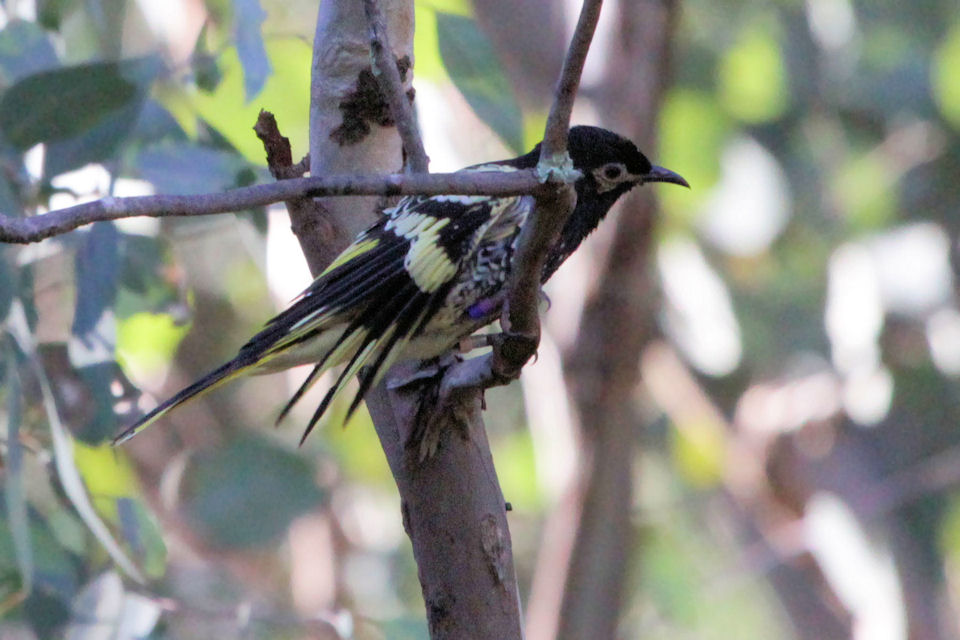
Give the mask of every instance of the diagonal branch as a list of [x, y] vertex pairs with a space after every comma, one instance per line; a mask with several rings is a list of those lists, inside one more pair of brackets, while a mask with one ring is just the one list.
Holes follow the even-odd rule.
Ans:
[[573, 104], [586, 58], [599, 17], [603, 0], [585, 0], [561, 73], [547, 123], [537, 172], [546, 183], [536, 195], [536, 206], [520, 235], [507, 290], [507, 298], [501, 318], [504, 334], [495, 341], [493, 352], [482, 361], [466, 361], [445, 382], [449, 390], [473, 385], [494, 386], [516, 378], [524, 364], [533, 356], [539, 343], [540, 327], [538, 308], [542, 271], [550, 248], [555, 242], [576, 204], [576, 195], [571, 182], [577, 177], [566, 152], [566, 141]]
[[602, 7], [602, 0], [584, 0], [575, 30], [561, 72], [555, 92], [555, 99], [548, 116], [541, 154], [541, 163], [566, 151], [566, 142], [573, 105], [582, 73]]
[[390, 44], [386, 24], [378, 0], [364, 0], [364, 7], [370, 30], [370, 46], [379, 85], [387, 100], [401, 140], [406, 158], [406, 168], [413, 173], [426, 173], [428, 169], [428, 160], [411, 106], [411, 99], [405, 90]]
[[166, 195], [123, 197], [108, 197], [27, 218], [16, 218], [0, 215], [0, 242], [15, 243], [32, 243], [64, 233], [93, 222], [140, 216], [161, 217], [175, 216], [179, 217], [227, 213], [299, 198], [326, 196], [365, 195], [381, 195], [388, 196], [422, 194], [427, 195], [451, 194], [474, 195], [518, 195], [536, 192], [543, 187], [533, 171], [500, 174], [459, 172], [455, 173], [367, 175], [336, 175], [298, 178], [234, 189], [219, 193], [196, 195]]
[[557, 85], [556, 96], [547, 121], [538, 169], [552, 189], [545, 189], [535, 196], [536, 206], [521, 233], [509, 284], [507, 301], [502, 317], [502, 323], [507, 334], [504, 342], [510, 349], [496, 349], [494, 370], [509, 376], [519, 369], [535, 352], [539, 343], [540, 329], [538, 306], [542, 271], [550, 248], [555, 242], [576, 204], [576, 195], [571, 181], [577, 177], [566, 150], [569, 126], [573, 103], [602, 6], [602, 0], [585, 0]]

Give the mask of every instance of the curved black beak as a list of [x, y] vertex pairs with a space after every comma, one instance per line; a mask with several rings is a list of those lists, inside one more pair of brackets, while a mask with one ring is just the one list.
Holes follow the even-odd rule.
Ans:
[[678, 174], [665, 168], [657, 166], [652, 166], [651, 170], [646, 175], [642, 176], [642, 183], [653, 182], [662, 182], [671, 183], [690, 188], [690, 186], [684, 178]]

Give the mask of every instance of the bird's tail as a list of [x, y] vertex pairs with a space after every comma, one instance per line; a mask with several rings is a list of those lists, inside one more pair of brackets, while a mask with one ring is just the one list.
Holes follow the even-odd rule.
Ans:
[[157, 406], [114, 438], [112, 442], [114, 446], [122, 444], [159, 419], [173, 409], [195, 397], [202, 395], [246, 372], [255, 362], [249, 362], [239, 357], [228, 362], [217, 369], [209, 373]]

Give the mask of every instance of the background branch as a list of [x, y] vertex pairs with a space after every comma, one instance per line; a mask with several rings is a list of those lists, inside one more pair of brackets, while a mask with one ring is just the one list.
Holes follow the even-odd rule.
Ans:
[[535, 192], [542, 187], [532, 170], [506, 174], [461, 173], [366, 175], [337, 175], [296, 178], [224, 191], [220, 193], [197, 195], [165, 195], [122, 197], [110, 197], [57, 210], [29, 218], [0, 217], [0, 242], [17, 243], [31, 243], [61, 234], [94, 222], [140, 216], [161, 217], [178, 217], [230, 213], [283, 201], [324, 196], [378, 195], [382, 196], [456, 194], [516, 195]]
[[[643, 419], [637, 410], [635, 391], [639, 380], [639, 354], [655, 333], [658, 296], [650, 269], [657, 210], [651, 189], [638, 189], [624, 199], [600, 279], [588, 297], [580, 321], [581, 332], [573, 351], [565, 359], [565, 372], [582, 428], [583, 455], [576, 494], [580, 502], [574, 545], [567, 560], [568, 570], [559, 616], [557, 638], [616, 638], [627, 577], [627, 568], [635, 536], [631, 521], [636, 445]], [[654, 150], [656, 117], [670, 72], [670, 47], [679, 6], [675, 1], [645, 0], [620, 4], [613, 36], [620, 42], [615, 55], [607, 62], [601, 103], [604, 124], [627, 135], [644, 149]]]

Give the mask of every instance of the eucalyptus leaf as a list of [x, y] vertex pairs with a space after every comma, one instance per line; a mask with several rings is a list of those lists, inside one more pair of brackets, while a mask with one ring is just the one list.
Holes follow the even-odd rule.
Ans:
[[128, 139], [128, 143], [142, 145], [155, 144], [163, 141], [186, 142], [188, 137], [184, 130], [173, 116], [165, 107], [155, 100], [147, 99], [139, 111], [137, 119]]
[[0, 325], [1, 327], [8, 314], [12, 302], [17, 292], [18, 281], [18, 274], [12, 264], [8, 261], [7, 256], [10, 250], [7, 246], [0, 246]]
[[60, 63], [46, 32], [37, 24], [20, 20], [12, 20], [0, 32], [0, 69], [8, 83], [33, 74], [58, 67]]
[[500, 65], [494, 47], [482, 32], [473, 18], [441, 12], [436, 12], [439, 49], [444, 66], [450, 78], [479, 118], [491, 127], [513, 151], [519, 153], [524, 150], [522, 113], [511, 86]]
[[256, 97], [262, 90], [271, 72], [271, 66], [267, 54], [262, 34], [262, 24], [267, 15], [261, 6], [259, 0], [234, 0], [235, 23], [234, 28], [237, 52], [243, 68], [245, 93], [247, 103]]
[[[53, 533], [50, 522], [35, 509], [28, 505], [26, 511], [27, 529], [33, 562], [32, 569], [33, 593], [41, 592], [54, 595], [63, 600], [67, 600], [74, 594], [77, 587], [77, 569], [72, 556], [63, 547]], [[0, 495], [0, 598], [9, 595], [7, 591], [11, 577], [15, 574], [19, 575], [21, 587], [27, 583], [18, 564], [15, 535], [18, 535], [8, 517], [11, 510], [5, 492]]]
[[60, 174], [76, 169], [93, 162], [103, 162], [115, 156], [135, 126], [143, 106], [143, 99], [138, 98], [114, 111], [110, 116], [97, 122], [84, 131], [72, 137], [48, 142], [44, 160], [43, 174], [48, 180]]
[[144, 150], [137, 156], [136, 164], [141, 176], [153, 184], [158, 192], [189, 195], [222, 190], [236, 186], [241, 173], [248, 166], [247, 162], [236, 153], [205, 147], [191, 143], [169, 143], [155, 146]]
[[170, 256], [164, 241], [159, 238], [130, 234], [123, 234], [120, 243], [121, 264], [118, 295], [113, 308], [119, 320], [144, 311], [161, 312], [168, 308], [179, 300], [179, 291], [175, 280], [172, 280], [163, 272], [171, 267]]
[[315, 483], [313, 470], [307, 461], [260, 438], [243, 437], [218, 450], [195, 454], [185, 473], [183, 481], [182, 510], [196, 533], [210, 545], [223, 548], [251, 548], [271, 543], [284, 533], [293, 519], [315, 507], [322, 499], [322, 492]]
[[[9, 178], [9, 176], [0, 173], [0, 214], [10, 217], [22, 217], [24, 212], [23, 204], [20, 193], [17, 187]], [[18, 162], [17, 159], [12, 162]]]
[[20, 427], [22, 415], [20, 379], [14, 349], [7, 349], [5, 381], [7, 400], [7, 425], [6, 434], [7, 450], [3, 460], [5, 468], [3, 484], [4, 488], [9, 526], [17, 564], [21, 578], [21, 587], [24, 592], [28, 592], [32, 589], [33, 579], [33, 556], [30, 534], [28, 511], [23, 481], [23, 449], [20, 442]]
[[87, 348], [94, 348], [93, 342], [103, 342], [110, 339], [110, 336], [96, 335], [102, 317], [111, 308], [116, 294], [120, 262], [119, 253], [119, 245], [120, 235], [112, 221], [94, 223], [76, 254], [75, 271], [77, 298], [75, 312], [71, 332], [84, 343]]
[[90, 395], [88, 399], [92, 410], [83, 424], [70, 424], [71, 430], [76, 439], [88, 444], [95, 445], [102, 443], [110, 438], [116, 433], [118, 422], [114, 409], [115, 398], [110, 388], [117, 378], [118, 365], [112, 360], [79, 367], [75, 371], [83, 383], [82, 389]]
[[65, 17], [74, 6], [76, 0], [37, 0], [36, 4], [37, 18], [39, 24], [48, 29], [53, 30], [59, 30]]
[[54, 464], [63, 492], [73, 506], [76, 513], [115, 563], [131, 578], [141, 584], [145, 582], [142, 573], [118, 544], [105, 524], [95, 510], [77, 467], [73, 454], [73, 440], [61, 421], [50, 382], [38, 358], [36, 348], [26, 326], [26, 318], [22, 311], [14, 316], [9, 324], [20, 336], [18, 342], [31, 360], [34, 372], [38, 380], [43, 404], [50, 427]]
[[63, 140], [90, 130], [114, 116], [122, 108], [142, 100], [146, 89], [159, 70], [159, 61], [154, 58], [140, 58], [115, 62], [98, 62], [44, 71], [24, 77], [9, 88], [0, 99], [0, 129], [10, 143], [20, 150], [26, 150], [38, 143]]
[[122, 535], [128, 546], [138, 559], [140, 565], [149, 576], [156, 578], [162, 577], [166, 567], [167, 551], [159, 525], [143, 502], [139, 499], [121, 497], [117, 499], [117, 510], [121, 525]]

